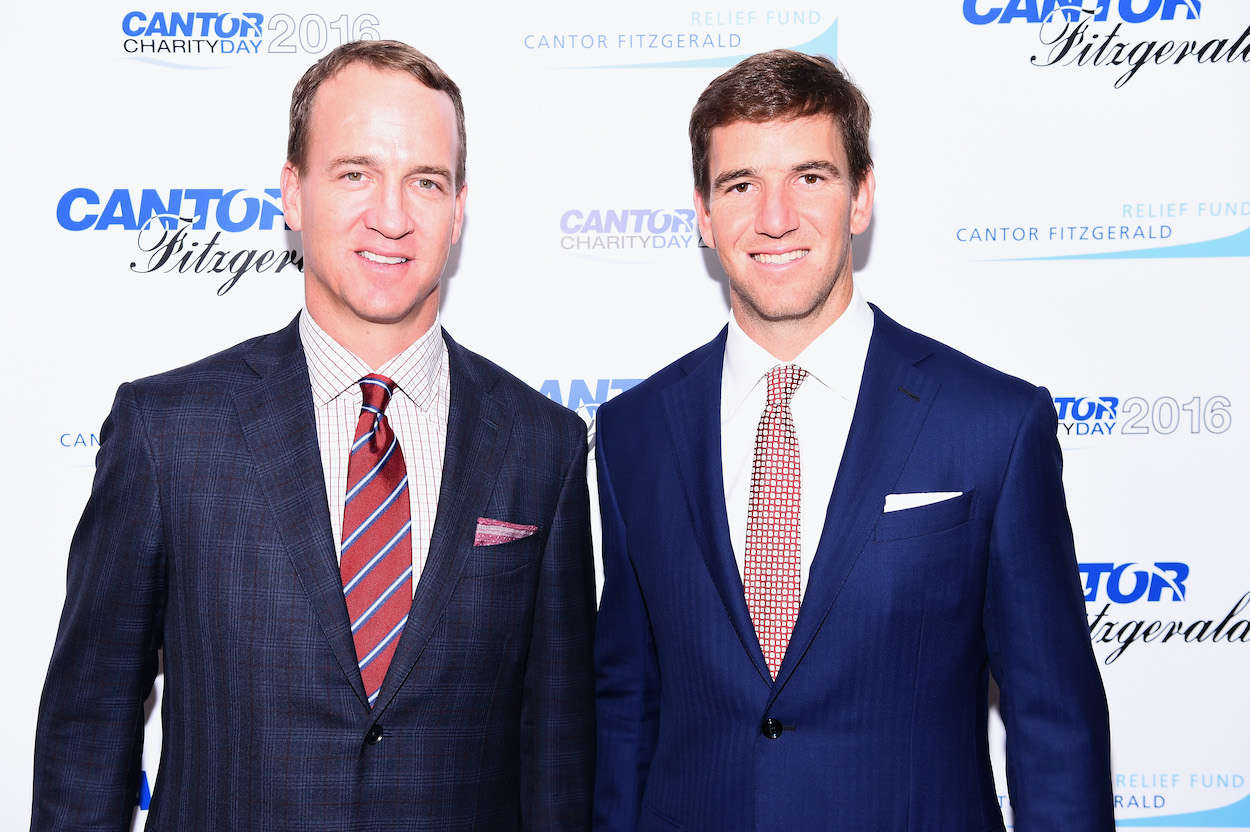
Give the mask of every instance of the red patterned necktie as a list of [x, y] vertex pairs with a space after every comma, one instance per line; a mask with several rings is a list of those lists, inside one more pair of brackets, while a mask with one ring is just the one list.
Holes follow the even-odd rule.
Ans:
[[761, 648], [774, 679], [784, 657], [800, 605], [800, 472], [799, 448], [790, 407], [792, 397], [808, 372], [794, 365], [775, 367], [767, 376], [767, 402], [757, 430], [750, 490], [744, 571], [745, 595]]
[[364, 685], [371, 707], [378, 694], [412, 604], [411, 514], [409, 505], [407, 473], [402, 451], [384, 413], [395, 385], [388, 377], [371, 374], [360, 381], [364, 400], [349, 460], [340, 567], [353, 636]]

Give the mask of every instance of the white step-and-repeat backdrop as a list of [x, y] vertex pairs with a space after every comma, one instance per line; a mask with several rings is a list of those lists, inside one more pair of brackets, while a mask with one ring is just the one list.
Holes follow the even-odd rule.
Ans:
[[[468, 113], [469, 195], [464, 234], [447, 272], [442, 316], [455, 337], [590, 419], [598, 405], [716, 333], [727, 317], [727, 289], [713, 253], [698, 246], [686, 130], [689, 109], [706, 82], [745, 54], [781, 46], [834, 55], [865, 89], [876, 113], [872, 146], [879, 186], [873, 228], [855, 243], [856, 278], [866, 295], [897, 319], [1000, 368], [1048, 386], [1054, 394], [1092, 637], [1111, 701], [1118, 825], [1250, 830], [1250, 563], [1242, 525], [1250, 509], [1250, 322], [1250, 5], [1243, 0], [1083, 0], [1000, 0], [888, 3], [871, 0], [629, 0], [621, 3], [356, 0], [234, 6], [229, 12], [158, 2], [35, 3], [17, 0], [0, 11], [5, 192], [0, 207], [4, 246], [0, 439], [7, 581], [0, 617], [10, 668], [0, 724], [0, 829], [27, 825], [35, 713], [63, 598], [67, 544], [90, 487], [99, 428], [118, 383], [175, 366], [286, 323], [302, 304], [299, 239], [285, 230], [277, 191], [290, 90], [305, 68], [334, 45], [353, 38], [400, 38], [433, 56], [462, 87]], [[159, 753], [159, 727], [152, 721], [137, 822], [141, 824]]]

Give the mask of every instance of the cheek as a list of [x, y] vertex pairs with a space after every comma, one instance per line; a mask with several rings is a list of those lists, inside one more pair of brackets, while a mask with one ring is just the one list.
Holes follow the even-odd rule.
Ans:
[[816, 233], [826, 238], [837, 238], [847, 234], [850, 217], [848, 212], [826, 204], [812, 205], [801, 214]]
[[331, 235], [342, 235], [348, 231], [368, 213], [368, 202], [364, 195], [360, 194], [339, 192], [331, 194], [313, 204], [305, 203], [303, 212], [305, 225], [315, 225], [322, 234]]
[[403, 210], [413, 223], [426, 228], [435, 228], [449, 221], [454, 214], [454, 202], [446, 199], [437, 199], [418, 191], [409, 193], [403, 204]]
[[750, 211], [745, 210], [745, 206], [738, 205], [718, 211], [712, 218], [711, 223], [712, 232], [721, 245], [733, 243], [741, 239], [749, 228], [751, 221]]

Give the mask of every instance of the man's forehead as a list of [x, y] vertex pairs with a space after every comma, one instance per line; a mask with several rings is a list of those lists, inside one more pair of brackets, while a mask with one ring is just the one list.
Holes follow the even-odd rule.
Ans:
[[793, 127], [803, 128], [809, 126], [813, 129], [832, 129], [834, 133], [840, 136], [839, 124], [832, 114], [818, 113], [813, 115], [794, 114], [765, 119], [738, 119], [713, 127], [711, 133], [712, 137], [729, 132], [771, 132]]
[[364, 122], [384, 123], [389, 121], [399, 125], [438, 125], [437, 130], [446, 129], [455, 139], [456, 127], [455, 106], [450, 94], [428, 86], [420, 79], [408, 72], [389, 68], [376, 68], [363, 61], [347, 65], [326, 79], [316, 92], [311, 102], [308, 131], [310, 143], [320, 139], [342, 137], [348, 125]]
[[326, 78], [314, 94], [312, 102], [314, 108], [327, 90], [333, 93], [343, 92], [351, 95], [342, 88], [360, 84], [370, 89], [380, 83], [385, 84], [409, 82], [422, 94], [446, 99], [448, 105], [452, 104], [450, 95], [427, 85], [417, 76], [409, 72], [389, 67], [377, 67], [363, 60], [357, 60], [341, 67], [332, 75]]
[[712, 157], [757, 152], [766, 148], [789, 149], [801, 142], [808, 147], [818, 144], [829, 149], [835, 156], [844, 155], [845, 151], [839, 125], [831, 116], [819, 114], [814, 116], [787, 117], [758, 121], [748, 120], [738, 120], [713, 128], [710, 133], [709, 151]]

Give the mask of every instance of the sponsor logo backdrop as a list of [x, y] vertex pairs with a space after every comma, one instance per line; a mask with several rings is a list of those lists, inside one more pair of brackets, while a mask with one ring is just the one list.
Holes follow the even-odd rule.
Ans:
[[[100, 427], [118, 383], [175, 366], [286, 323], [302, 304], [300, 240], [283, 226], [278, 190], [290, 89], [309, 63], [349, 38], [399, 37], [430, 53], [462, 86], [467, 104], [470, 187], [464, 234], [445, 276], [443, 320], [452, 333], [590, 421], [599, 405], [713, 335], [727, 319], [727, 286], [693, 219], [686, 122], [697, 93], [721, 70], [751, 52], [784, 46], [835, 55], [864, 87], [876, 111], [873, 147], [879, 185], [874, 225], [855, 244], [856, 276], [865, 294], [903, 322], [1053, 391], [1094, 646], [1111, 700], [1119, 825], [1250, 830], [1250, 715], [1243, 702], [1250, 675], [1250, 562], [1241, 528], [1250, 491], [1247, 457], [1250, 231], [1250, 109], [1250, 7], [1235, 0], [1082, 0], [999, 0], [897, 5], [848, 0], [585, 3], [261, 3], [222, 13], [107, 1], [57, 7], [17, 2], [0, 11], [7, 180], [0, 216], [6, 258], [0, 451], [6, 461], [0, 508], [11, 551], [0, 624], [19, 683], [6, 686], [0, 734], [0, 828], [27, 825], [35, 712], [63, 598], [66, 548], [89, 488]], [[159, 712], [152, 713], [136, 825], [142, 825], [159, 757]], [[1001, 733], [995, 722], [995, 761], [1008, 820]]]

